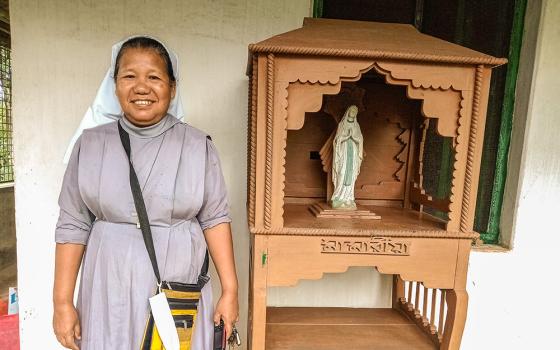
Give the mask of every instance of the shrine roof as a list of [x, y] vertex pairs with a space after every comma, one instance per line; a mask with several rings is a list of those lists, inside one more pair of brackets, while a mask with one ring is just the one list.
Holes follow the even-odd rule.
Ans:
[[421, 33], [412, 25], [402, 24], [326, 19], [305, 18], [302, 28], [284, 33], [254, 44], [249, 45], [249, 52], [256, 53], [293, 54], [308, 55], [321, 55], [362, 58], [384, 58], [459, 64], [476, 65], [480, 64], [494, 66], [507, 63], [507, 59], [494, 57]]

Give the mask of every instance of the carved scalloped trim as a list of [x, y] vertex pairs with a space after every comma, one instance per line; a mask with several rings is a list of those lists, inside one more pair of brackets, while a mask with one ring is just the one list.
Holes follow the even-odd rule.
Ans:
[[460, 174], [462, 170], [459, 163], [459, 155], [462, 154], [464, 146], [464, 139], [466, 117], [468, 112], [467, 109], [467, 103], [464, 90], [461, 93], [461, 98], [457, 131], [457, 136], [454, 141], [454, 158], [452, 175], [451, 186], [451, 190], [449, 198], [448, 226], [458, 224], [458, 219], [461, 214], [461, 207], [462, 201], [458, 200], [462, 194], [457, 192], [456, 194], [459, 183]]
[[[402, 62], [398, 63], [394, 62], [377, 62], [377, 67], [382, 70], [388, 73], [392, 79], [399, 81], [400, 80], [408, 80], [414, 88], [452, 90], [458, 91], [466, 89], [468, 85], [468, 79], [466, 79], [464, 75], [457, 71], [457, 67], [447, 67], [443, 66], [437, 67], [438, 74], [434, 75], [434, 68], [423, 66], [418, 67], [412, 71], [402, 68], [407, 66], [407, 64]], [[430, 69], [427, 72], [426, 68]]]
[[280, 205], [278, 207], [278, 218], [281, 222], [280, 227], [284, 226], [283, 225], [283, 215], [284, 211], [283, 206], [283, 202], [285, 190], [285, 174], [286, 156], [287, 134], [287, 126], [288, 110], [287, 112], [288, 104], [288, 89], [289, 83], [285, 82], [286, 83], [282, 83], [282, 87], [279, 89], [277, 102], [279, 101], [281, 108], [281, 116], [280, 120], [282, 124], [282, 130], [284, 130], [282, 136], [280, 150], [281, 148], [281, 162], [280, 169], [281, 173], [280, 175], [281, 183], [277, 200], [280, 201]]
[[[427, 95], [431, 91], [436, 90], [447, 91], [454, 85], [450, 82], [443, 84], [436, 84], [416, 81], [394, 76], [391, 71], [381, 67], [377, 62], [355, 72], [355, 76], [338, 76], [337, 78], [319, 77], [312, 79], [307, 79], [299, 77], [286, 77], [289, 82], [294, 82], [316, 84], [325, 85], [329, 84], [333, 85], [343, 82], [359, 81], [364, 74], [373, 69], [386, 78], [386, 83], [392, 85], [399, 85], [407, 87], [407, 97], [410, 99], [422, 100], [422, 113], [426, 118], [441, 119], [439, 111], [438, 105], [431, 102]], [[444, 123], [438, 123], [438, 133], [443, 136], [450, 137], [455, 137], [456, 133], [444, 127]], [[297, 118], [297, 122], [291, 122], [295, 125], [303, 125], [305, 121], [305, 112], [302, 116], [290, 116], [290, 118]], [[450, 89], [456, 92], [460, 92], [463, 90]], [[300, 123], [299, 119], [303, 119]]]
[[397, 142], [402, 146], [398, 153], [394, 156], [395, 161], [399, 164], [400, 164], [398, 168], [394, 173], [392, 176], [393, 176], [396, 181], [401, 182], [402, 180], [399, 174], [404, 168], [406, 161], [400, 158], [403, 154], [408, 145], [406, 141], [402, 137], [402, 135], [406, 133], [407, 130], [404, 128], [398, 123], [396, 123], [399, 128], [401, 128], [401, 132], [400, 133], [396, 138]]
[[[316, 112], [320, 111], [323, 105], [323, 97], [325, 96], [336, 95], [340, 93], [341, 89], [341, 82], [334, 84], [314, 84], [308, 83], [302, 84], [300, 81], [290, 83], [287, 87], [288, 93], [287, 97], [288, 101], [288, 110], [290, 118], [287, 122], [287, 127], [291, 130], [298, 130], [302, 128], [305, 122], [305, 114], [309, 112]], [[314, 93], [309, 93], [296, 97], [290, 94], [294, 93], [294, 89], [300, 89], [306, 86], [312, 87], [315, 90]], [[300, 102], [305, 101], [306, 106], [299, 106], [306, 108], [303, 110], [290, 108], [290, 102]], [[295, 99], [299, 101], [294, 101]]]
[[319, 83], [321, 85], [325, 85], [329, 84], [332, 85], [339, 84], [337, 83], [341, 81], [340, 77], [337, 79], [318, 79], [302, 79], [298, 78], [297, 80], [291, 81], [289, 83], [298, 82], [303, 84], [308, 83], [315, 84]]
[[[422, 100], [421, 112], [424, 117], [432, 119], [437, 119], [442, 121], [442, 123], [438, 123], [438, 127], [437, 129], [439, 134], [446, 137], [455, 137], [457, 133], [451, 133], [451, 130], [444, 129], [443, 121], [447, 119], [443, 119], [439, 112], [439, 104], [435, 104], [430, 98], [430, 93], [434, 91], [448, 91], [449, 89], [435, 88], [437, 87], [429, 86], [425, 87], [421, 84], [414, 87], [412, 79], [398, 78], [393, 77], [390, 71], [383, 68], [376, 64], [374, 66], [375, 71], [384, 76], [387, 84], [405, 86], [407, 89], [407, 97], [410, 99]], [[459, 93], [461, 90], [450, 89]]]
[[295, 277], [293, 273], [289, 275], [282, 275], [282, 283], [275, 283], [273, 284], [269, 282], [268, 287], [285, 287], [296, 286], [301, 280], [319, 280], [323, 278], [325, 274], [343, 273], [347, 272], [350, 267], [372, 267], [380, 273], [390, 275], [400, 275], [403, 280], [407, 280], [420, 282], [427, 288], [453, 288], [453, 283], [451, 280], [449, 285], [442, 286], [438, 285], [437, 281], [431, 280], [426, 276], [430, 272], [410, 273], [403, 272], [402, 269], [386, 267], [382, 262], [377, 264], [355, 265], [350, 264], [341, 266], [334, 266], [326, 270], [317, 271], [303, 270], [298, 271]]
[[329, 173], [330, 170], [332, 165], [332, 150], [333, 146], [332, 144], [335, 136], [335, 132], [333, 132], [329, 137], [322, 147], [319, 152], [320, 154], [322, 169], [325, 173]]
[[338, 268], [329, 269], [329, 271], [306, 271], [305, 274], [306, 275], [290, 276], [289, 280], [286, 275], [281, 278], [283, 283], [277, 284], [269, 284], [268, 287], [285, 287], [294, 286], [298, 284], [302, 280], [318, 280], [322, 279], [325, 274], [332, 273], [343, 273], [353, 266], [349, 265], [347, 266], [342, 266]]
[[[313, 84], [318, 84], [326, 86], [338, 85], [338, 89], [340, 90], [343, 82], [351, 82], [360, 80], [363, 74], [364, 74], [371, 70], [375, 65], [375, 63], [370, 63], [367, 67], [353, 71], [350, 75], [343, 75], [339, 76], [335, 79], [329, 79], [327, 80], [319, 78], [315, 79], [303, 79], [299, 78], [287, 79], [290, 83], [300, 82], [299, 83], [307, 84], [305, 83]], [[304, 115], [290, 116], [290, 118], [296, 118], [296, 121], [289, 122], [290, 124], [297, 125], [304, 125], [305, 121], [305, 113], [310, 111], [304, 111], [303, 114]], [[321, 93], [322, 97], [326, 93]]]
[[457, 91], [459, 90], [455, 88], [454, 88], [452, 83], [451, 82], [443, 83], [437, 84], [439, 83], [429, 82], [425, 81], [411, 80], [411, 85], [416, 88], [433, 89], [437, 89], [446, 90], [453, 89]]
[[[299, 82], [303, 84], [307, 83], [324, 85], [329, 84], [333, 85], [337, 84], [341, 81], [355, 81], [360, 79], [362, 74], [370, 70], [375, 63], [370, 60], [357, 59], [353, 60], [345, 60], [343, 65], [338, 61], [334, 61], [323, 58], [319, 58], [312, 60], [296, 60], [279, 58], [279, 65], [286, 60], [292, 65], [292, 69], [288, 70], [281, 70], [278, 72], [277, 81], [286, 81], [290, 83]], [[322, 69], [317, 71], [317, 65], [321, 65]]]

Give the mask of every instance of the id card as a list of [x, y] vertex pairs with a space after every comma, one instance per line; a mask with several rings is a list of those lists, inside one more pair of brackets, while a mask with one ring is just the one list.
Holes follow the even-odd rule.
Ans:
[[164, 293], [162, 292], [148, 299], [149, 300], [154, 321], [161, 339], [166, 350], [180, 350], [179, 338], [167, 299]]

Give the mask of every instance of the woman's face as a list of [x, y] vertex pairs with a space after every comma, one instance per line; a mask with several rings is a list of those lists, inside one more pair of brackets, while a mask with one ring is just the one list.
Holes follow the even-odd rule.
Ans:
[[116, 94], [125, 116], [129, 121], [138, 126], [147, 126], [152, 125], [160, 121], [166, 115], [171, 100], [175, 94], [175, 83], [170, 81], [167, 71], [166, 63], [160, 55], [151, 49], [129, 48], [121, 55], [116, 82]]

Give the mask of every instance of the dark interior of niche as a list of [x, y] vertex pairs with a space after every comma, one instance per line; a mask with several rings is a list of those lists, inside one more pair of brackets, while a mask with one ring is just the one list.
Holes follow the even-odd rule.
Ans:
[[[408, 155], [412, 140], [411, 133], [416, 132], [417, 143], [424, 124], [428, 127], [423, 155], [423, 186], [427, 194], [436, 198], [448, 198], [451, 178], [450, 174], [440, 172], [440, 167], [445, 160], [452, 161], [451, 140], [437, 135], [437, 119], [427, 120], [421, 114], [421, 101], [408, 99], [405, 86], [387, 85], [384, 78], [371, 70], [355, 82], [344, 82], [338, 95], [323, 95], [323, 105], [320, 111], [306, 113], [304, 125], [301, 129], [288, 131], [286, 152], [285, 197], [292, 199], [319, 200], [327, 198], [327, 175], [323, 168], [320, 152], [332, 133], [336, 131], [337, 122], [332, 115], [334, 110], [341, 116], [349, 104], [356, 104], [360, 101], [358, 118], [364, 139], [365, 154], [360, 174], [356, 183], [356, 201], [380, 201], [391, 206], [403, 206], [405, 195], [406, 182], [411, 180], [419, 155]], [[447, 218], [446, 214], [435, 211], [432, 213], [443, 219]], [[364, 91], [362, 99], [356, 91]]]

